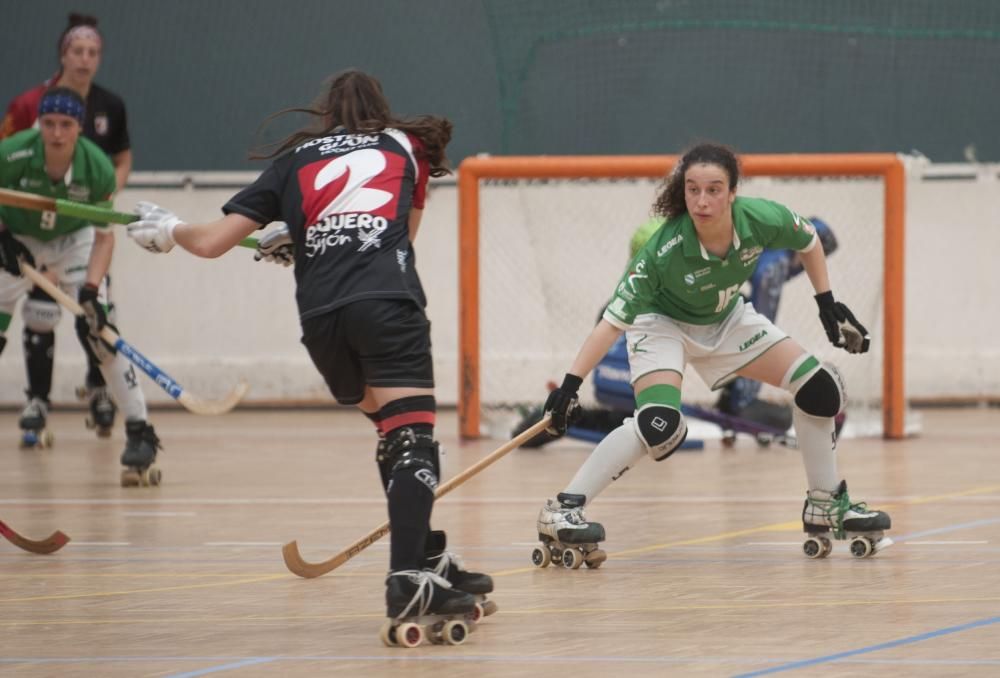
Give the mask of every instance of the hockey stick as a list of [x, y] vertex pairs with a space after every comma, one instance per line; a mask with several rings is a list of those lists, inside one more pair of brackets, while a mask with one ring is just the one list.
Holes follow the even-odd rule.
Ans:
[[[104, 224], [128, 224], [138, 220], [139, 214], [118, 212], [112, 209], [63, 199], [57, 199], [9, 189], [0, 189], [0, 204], [27, 210], [54, 212], [59, 215], [83, 219], [93, 222]], [[247, 237], [239, 242], [239, 246], [256, 249], [257, 245], [257, 239]]]
[[[247, 393], [249, 386], [245, 381], [240, 381], [225, 398], [218, 400], [207, 400], [201, 399], [187, 392], [173, 379], [159, 369], [156, 365], [123, 339], [109, 327], [105, 325], [100, 334], [101, 338], [143, 371], [159, 386], [189, 411], [201, 415], [216, 415], [225, 413], [233, 409]], [[19, 264], [24, 275], [77, 317], [83, 316], [84, 312], [78, 303], [42, 274], [22, 260]]]
[[[299, 553], [296, 540], [283, 545], [282, 554], [287, 568], [293, 573], [304, 578], [316, 578], [337, 568], [378, 540], [390, 531], [389, 522], [384, 522], [373, 531], [351, 544], [347, 548], [328, 560], [318, 563], [310, 563], [303, 560]], [[518, 435], [502, 446], [448, 481], [440, 485], [435, 493], [435, 498], [439, 499], [446, 494], [530, 439], [540, 433], [549, 425], [551, 417], [546, 415], [542, 420]]]
[[0, 534], [13, 544], [21, 549], [32, 553], [41, 554], [50, 554], [62, 548], [71, 539], [66, 535], [58, 530], [45, 539], [40, 541], [31, 540], [24, 537], [19, 534], [2, 521], [0, 521]]

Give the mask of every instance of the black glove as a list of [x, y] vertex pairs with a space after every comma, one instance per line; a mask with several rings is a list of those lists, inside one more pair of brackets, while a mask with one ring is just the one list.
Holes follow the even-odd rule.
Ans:
[[580, 409], [577, 396], [578, 390], [583, 381], [581, 377], [567, 373], [561, 386], [551, 391], [548, 396], [543, 409], [546, 414], [551, 414], [551, 421], [549, 426], [545, 431], [555, 436], [561, 436], [565, 434], [568, 427], [578, 416]]
[[850, 353], [864, 353], [868, 351], [870, 344], [870, 336], [867, 330], [857, 320], [853, 314], [843, 303], [835, 301], [831, 290], [814, 296], [819, 307], [819, 316], [829, 339], [834, 346], [843, 348]]
[[21, 276], [21, 271], [18, 259], [20, 256], [29, 264], [34, 266], [34, 260], [30, 251], [22, 242], [15, 238], [9, 229], [0, 227], [0, 268], [15, 276]]
[[88, 327], [90, 335], [95, 338], [99, 338], [101, 330], [107, 325], [107, 315], [103, 305], [98, 300], [98, 288], [91, 284], [86, 284], [79, 290], [78, 299], [80, 305], [83, 310]]

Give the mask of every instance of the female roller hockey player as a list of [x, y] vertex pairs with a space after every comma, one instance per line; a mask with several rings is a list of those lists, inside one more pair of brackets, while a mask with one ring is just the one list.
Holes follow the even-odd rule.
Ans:
[[258, 179], [223, 206], [224, 217], [211, 223], [190, 224], [157, 205], [139, 203], [140, 220], [128, 226], [129, 236], [152, 252], [167, 252], [177, 244], [200, 257], [218, 257], [254, 231], [276, 220], [286, 225], [260, 239], [257, 257], [294, 265], [303, 343], [338, 403], [356, 405], [375, 425], [379, 436], [376, 459], [387, 498], [391, 535], [386, 601], [390, 626], [406, 619], [468, 614], [475, 607], [474, 596], [492, 591], [491, 577], [465, 571], [445, 549], [444, 533], [428, 528], [439, 474], [439, 445], [434, 439], [435, 407], [430, 339], [424, 293], [415, 269], [413, 243], [421, 220], [429, 177], [448, 174], [445, 148], [451, 137], [451, 122], [430, 115], [404, 120], [393, 115], [377, 79], [361, 72], [349, 71], [337, 75], [312, 109], [291, 109], [316, 116], [316, 127], [295, 132], [264, 157], [275, 158]]
[[[110, 266], [114, 243], [113, 231], [96, 228], [86, 220], [48, 212], [39, 213], [10, 207], [0, 207], [0, 220], [6, 227], [0, 234], [4, 273], [0, 271], [0, 351], [15, 305], [33, 285], [19, 272], [18, 255], [41, 269], [72, 296], [76, 296], [86, 315], [75, 323], [78, 334], [92, 347], [113, 398], [125, 414], [126, 446], [120, 462], [130, 470], [123, 472], [123, 483], [136, 472], [141, 476], [153, 464], [160, 442], [147, 418], [146, 404], [132, 365], [98, 338], [99, 331], [109, 322], [99, 286]], [[38, 110], [39, 129], [24, 130], [0, 142], [0, 187], [21, 190], [52, 198], [68, 199], [103, 206], [110, 206], [116, 178], [109, 158], [94, 144], [80, 135], [85, 114], [83, 98], [69, 88], [52, 88], [41, 97]], [[49, 337], [48, 344], [27, 347], [32, 354], [52, 352], [54, 343], [53, 331], [61, 317], [60, 307], [49, 298], [28, 294], [21, 308], [25, 326], [33, 331], [35, 337]], [[40, 372], [29, 369], [28, 402], [20, 424], [27, 433], [44, 434], [52, 372], [50, 368]]]
[[544, 566], [554, 558], [569, 566], [599, 565], [605, 555], [596, 545], [606, 537], [602, 524], [586, 521], [582, 508], [645, 456], [663, 462], [685, 439], [687, 428], [680, 409], [682, 376], [689, 361], [710, 387], [718, 388], [740, 375], [786, 389], [793, 397], [793, 421], [809, 484], [802, 515], [804, 529], [810, 536], [803, 547], [810, 557], [825, 557], [831, 550], [830, 531], [836, 539], [852, 538], [851, 553], [864, 557], [892, 542], [882, 532], [890, 527], [890, 516], [850, 502], [845, 482], [839, 479], [835, 455], [834, 418], [844, 409], [844, 390], [836, 368], [821, 363], [743, 300], [739, 293], [765, 249], [796, 249], [816, 293], [820, 319], [831, 342], [853, 354], [868, 351], [870, 336], [845, 305], [833, 299], [824, 254], [811, 223], [779, 204], [763, 199], [736, 197], [740, 166], [734, 153], [723, 145], [701, 144], [687, 151], [665, 182], [653, 210], [667, 221], [631, 261], [600, 321], [584, 343], [560, 387], [549, 393], [544, 409], [552, 414], [552, 434], [564, 434], [577, 408], [577, 392], [584, 378], [625, 330], [637, 409], [631, 417], [602, 441], [557, 498], [548, 500], [539, 513], [537, 527], [542, 544], [532, 555], [536, 565]]

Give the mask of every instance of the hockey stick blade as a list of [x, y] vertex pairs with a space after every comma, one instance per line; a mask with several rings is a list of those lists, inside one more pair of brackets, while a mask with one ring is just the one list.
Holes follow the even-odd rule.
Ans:
[[[201, 415], [218, 415], [228, 412], [236, 406], [249, 390], [249, 385], [244, 381], [239, 382], [228, 395], [219, 400], [208, 400], [196, 397], [186, 391], [171, 377], [161, 370], [150, 360], [122, 338], [107, 325], [101, 329], [101, 339], [111, 346], [144, 372], [159, 386], [189, 411]], [[77, 317], [81, 317], [85, 314], [78, 303], [30, 265], [21, 260], [20, 267], [24, 275]]]
[[[83, 219], [100, 224], [121, 224], [126, 225], [140, 219], [139, 215], [132, 213], [119, 212], [110, 208], [62, 199], [56, 199], [16, 190], [0, 188], [0, 204], [27, 210], [54, 212], [59, 215]], [[257, 239], [247, 237], [241, 240], [237, 245], [248, 248], [256, 249]]]
[[50, 554], [62, 548], [71, 539], [66, 535], [58, 530], [45, 539], [38, 541], [28, 539], [22, 536], [9, 527], [6, 523], [0, 520], [0, 534], [13, 544], [23, 550], [37, 554]]
[[[317, 578], [339, 567], [385, 535], [390, 532], [389, 522], [385, 522], [374, 530], [356, 541], [329, 560], [318, 563], [310, 563], [301, 558], [296, 541], [287, 542], [282, 548], [283, 559], [289, 571], [303, 578]], [[551, 417], [547, 416], [521, 433], [499, 448], [448, 481], [439, 485], [435, 495], [435, 500], [440, 498], [510, 452], [545, 430], [550, 423]]]

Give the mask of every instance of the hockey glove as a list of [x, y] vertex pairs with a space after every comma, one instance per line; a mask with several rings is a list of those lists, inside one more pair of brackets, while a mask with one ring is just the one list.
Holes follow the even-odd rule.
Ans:
[[831, 290], [814, 296], [819, 307], [819, 315], [829, 340], [833, 345], [843, 348], [850, 353], [864, 353], [868, 351], [870, 344], [870, 336], [866, 328], [859, 323], [853, 314], [843, 303], [835, 301]]
[[140, 219], [127, 225], [127, 234], [143, 248], [155, 253], [165, 253], [170, 251], [176, 243], [173, 238], [173, 232], [177, 225], [184, 223], [175, 214], [153, 203], [142, 201], [135, 206]]
[[84, 313], [83, 320], [86, 324], [88, 342], [101, 364], [105, 363], [115, 351], [111, 346], [100, 337], [100, 332], [108, 323], [107, 314], [103, 305], [98, 298], [98, 288], [90, 284], [86, 284], [79, 290], [78, 301]]
[[30, 250], [7, 229], [0, 224], [0, 268], [15, 276], [21, 276], [21, 271], [18, 259], [22, 258], [29, 264], [34, 266], [34, 260]]
[[259, 239], [254, 257], [256, 261], [266, 260], [287, 267], [294, 263], [294, 247], [289, 233], [287, 223], [282, 225], [268, 233]]
[[577, 396], [578, 390], [583, 381], [581, 377], [567, 373], [561, 386], [550, 392], [543, 408], [545, 414], [551, 414], [551, 421], [545, 432], [555, 436], [561, 436], [565, 434], [569, 426], [578, 416], [580, 408]]

